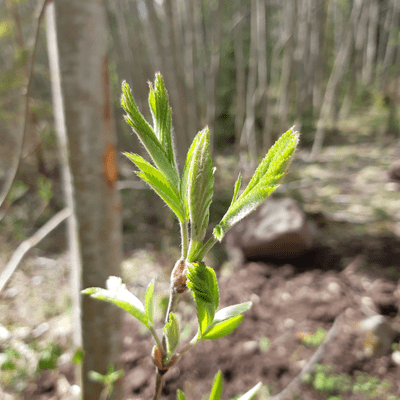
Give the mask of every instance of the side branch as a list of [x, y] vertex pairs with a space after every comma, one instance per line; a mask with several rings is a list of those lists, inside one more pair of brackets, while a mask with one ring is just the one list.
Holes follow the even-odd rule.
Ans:
[[318, 349], [303, 368], [299, 374], [279, 393], [269, 398], [269, 400], [283, 400], [292, 398], [292, 393], [298, 390], [301, 380], [304, 375], [312, 372], [314, 368], [315, 364], [319, 363], [322, 358], [325, 354], [328, 346], [336, 337], [339, 332], [340, 323], [342, 318], [341, 318], [340, 314], [335, 320], [324, 341]]
[[0, 277], [0, 292], [1, 292], [27, 252], [36, 245], [45, 237], [51, 232], [62, 222], [71, 215], [71, 211], [68, 207], [59, 212], [55, 215], [36, 232], [33, 236], [26, 240], [22, 242], [14, 252], [11, 257], [9, 261], [5, 267], [1, 272]]
[[[4, 187], [0, 195], [0, 210], [3, 208], [3, 205], [10, 192], [11, 188], [19, 169], [22, 155], [23, 144], [24, 144], [26, 133], [28, 129], [29, 111], [29, 102], [31, 94], [34, 66], [40, 30], [41, 22], [43, 18], [45, 9], [47, 5], [51, 0], [44, 0], [42, 5], [39, 9], [39, 13], [37, 19], [35, 38], [31, 55], [30, 64], [28, 72], [28, 80], [25, 95], [25, 109], [23, 123], [23, 128], [19, 145], [11, 169], [8, 174], [6, 180]], [[4, 209], [3, 211], [0, 211], [0, 220], [1, 220], [5, 213]], [[0, 290], [1, 292], [1, 285]]]

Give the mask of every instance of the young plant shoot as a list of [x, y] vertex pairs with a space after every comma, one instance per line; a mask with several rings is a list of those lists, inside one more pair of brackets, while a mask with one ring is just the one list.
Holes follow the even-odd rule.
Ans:
[[[204, 264], [203, 260], [207, 253], [217, 241], [221, 241], [228, 230], [253, 211], [279, 186], [279, 182], [286, 173], [293, 156], [299, 140], [299, 133], [290, 129], [279, 138], [259, 165], [246, 188], [241, 192], [241, 176], [239, 175], [235, 184], [232, 201], [224, 216], [214, 229], [210, 238], [206, 239], [206, 234], [209, 221], [209, 209], [212, 202], [215, 172], [210, 151], [210, 140], [208, 126], [199, 132], [194, 139], [187, 154], [182, 174], [179, 174], [174, 150], [172, 132], [172, 114], [167, 94], [161, 74], [157, 72], [154, 83], [150, 85], [149, 104], [152, 117], [152, 126], [148, 123], [138, 109], [127, 83], [123, 82], [121, 103], [126, 113], [125, 120], [131, 126], [150, 156], [152, 163], [137, 154], [131, 153], [124, 153], [136, 166], [138, 176], [150, 186], [163, 200], [176, 216], [179, 222], [181, 237], [181, 258], [176, 262], [171, 274], [170, 298], [161, 339], [156, 332], [153, 319], [153, 303], [154, 281], [150, 283], [146, 291], [144, 304], [126, 288], [119, 277], [109, 277], [105, 288], [88, 288], [82, 292], [98, 299], [112, 303], [130, 313], [149, 329], [155, 341], [152, 356], [157, 369], [155, 400], [160, 398], [164, 374], [188, 351], [202, 340], [215, 340], [231, 333], [241, 324], [245, 312], [252, 306], [251, 301], [219, 309], [219, 291], [217, 278], [214, 270]], [[191, 341], [182, 347], [180, 341], [180, 329], [175, 310], [179, 295], [188, 289], [192, 292], [196, 305], [198, 324], [198, 331]], [[217, 375], [210, 399], [219, 399], [222, 388], [222, 380]], [[183, 392], [178, 392], [178, 398], [185, 398]], [[251, 398], [255, 395], [258, 385], [251, 393]]]

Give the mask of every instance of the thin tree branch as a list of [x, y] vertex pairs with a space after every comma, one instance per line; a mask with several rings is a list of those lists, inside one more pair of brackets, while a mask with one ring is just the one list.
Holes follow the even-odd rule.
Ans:
[[[23, 146], [28, 128], [29, 114], [29, 103], [33, 79], [33, 75], [36, 53], [39, 37], [41, 22], [43, 18], [45, 9], [47, 5], [51, 0], [43, 0], [42, 4], [39, 8], [39, 12], [36, 21], [37, 19], [35, 38], [33, 45], [28, 73], [28, 80], [25, 95], [25, 108], [21, 138], [17, 151], [17, 153], [14, 158], [13, 164], [7, 176], [4, 188], [0, 194], [0, 211], [3, 207], [3, 205], [10, 192], [11, 188], [19, 170]], [[0, 220], [2, 219], [6, 212], [0, 212]]]
[[292, 393], [296, 391], [301, 383], [302, 378], [305, 374], [309, 374], [313, 371], [315, 364], [319, 363], [322, 358], [325, 354], [328, 346], [336, 337], [339, 332], [340, 322], [341, 324], [342, 317], [339, 315], [335, 320], [326, 337], [324, 341], [318, 349], [302, 369], [300, 373], [278, 394], [269, 398], [269, 400], [283, 400], [292, 398]]
[[59, 212], [55, 215], [37, 231], [34, 235], [22, 242], [14, 252], [11, 257], [9, 261], [5, 267], [1, 272], [0, 277], [0, 292], [1, 292], [27, 252], [36, 245], [45, 237], [51, 232], [62, 222], [68, 217], [70, 216], [71, 212], [70, 208], [65, 208]]

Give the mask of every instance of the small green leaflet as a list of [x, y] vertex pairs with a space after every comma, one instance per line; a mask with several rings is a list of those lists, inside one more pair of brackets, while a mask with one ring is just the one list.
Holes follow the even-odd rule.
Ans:
[[202, 339], [206, 339], [211, 340], [218, 339], [227, 335], [234, 331], [241, 323], [244, 317], [243, 315], [238, 315], [227, 320], [220, 322], [214, 323], [208, 327], [202, 335]]
[[177, 216], [180, 221], [183, 221], [184, 217], [184, 211], [181, 203], [179, 191], [165, 176], [165, 175], [140, 156], [133, 153], [124, 153], [124, 155], [130, 159], [141, 171], [136, 174], [143, 180], [158, 194]]
[[186, 396], [185, 396], [184, 392], [179, 389], [177, 391], [177, 400], [187, 400]]
[[169, 320], [167, 324], [164, 326], [163, 331], [166, 338], [167, 344], [167, 348], [168, 356], [170, 356], [174, 354], [176, 350], [179, 343], [180, 333], [178, 320], [175, 314], [171, 312], [169, 316]]
[[145, 298], [145, 311], [149, 326], [153, 326], [153, 300], [154, 286], [155, 282], [154, 279], [153, 279], [148, 286], [146, 291]]
[[186, 219], [189, 220], [189, 190], [188, 192], [189, 184], [189, 173], [193, 155], [194, 150], [196, 147], [199, 139], [201, 135], [197, 134], [192, 143], [187, 154], [187, 155], [182, 175], [180, 185], [180, 189], [181, 197], [183, 200], [185, 211]]
[[218, 308], [219, 302], [219, 292], [217, 280], [214, 270], [203, 263], [194, 263], [190, 266], [189, 264], [187, 278], [188, 280], [187, 285], [192, 291], [196, 302], [198, 322], [199, 322], [199, 340], [202, 334], [212, 323], [214, 319], [216, 309]]
[[217, 311], [214, 318], [214, 323], [224, 321], [231, 318], [244, 313], [249, 310], [252, 306], [252, 302], [248, 300], [248, 302], [241, 303], [234, 305], [229, 306]]
[[221, 371], [220, 372], [219, 370], [214, 379], [209, 400], [220, 400], [222, 394], [223, 386], [223, 379]]
[[114, 304], [128, 312], [148, 327], [149, 323], [143, 304], [139, 299], [130, 292], [122, 282], [121, 278], [113, 276], [110, 276], [106, 282], [107, 289], [93, 287], [82, 290], [82, 294], [87, 294], [94, 298]]
[[246, 188], [241, 195], [237, 197], [240, 185], [240, 176], [236, 182], [233, 199], [229, 208], [219, 224], [214, 228], [213, 235], [220, 242], [228, 230], [245, 217], [252, 212], [279, 186], [278, 183], [285, 174], [290, 163], [299, 140], [299, 132], [294, 132], [292, 127], [279, 138], [259, 165]]
[[211, 340], [220, 338], [229, 334], [235, 330], [239, 326], [243, 320], [243, 316], [242, 314], [250, 309], [252, 305], [252, 302], [246, 302], [226, 307], [216, 312], [213, 322], [206, 330], [203, 334], [202, 339], [207, 339]]
[[134, 100], [128, 84], [123, 81], [122, 90], [121, 105], [127, 113], [125, 120], [133, 129], [151, 157], [157, 167], [175, 187], [179, 185], [179, 175], [175, 164], [170, 159], [165, 149], [152, 128], [140, 112]]
[[171, 129], [172, 125], [172, 112], [169, 103], [168, 94], [161, 74], [158, 72], [155, 77], [154, 86], [150, 83], [149, 104], [152, 115], [154, 130], [159, 141], [166, 152], [170, 163], [176, 168], [176, 163], [172, 140], [172, 133]]
[[188, 260], [191, 262], [196, 260], [191, 259], [201, 245], [206, 233], [209, 219], [209, 210], [212, 199], [214, 182], [213, 169], [213, 165], [210, 150], [210, 143], [208, 126], [198, 134], [194, 141], [194, 147], [189, 150], [188, 170], [187, 175], [185, 170], [185, 182], [184, 184], [187, 189], [187, 195], [184, 197], [188, 205], [191, 230], [191, 240]]
[[250, 400], [254, 399], [254, 398], [262, 386], [262, 383], [260, 382], [257, 384], [251, 389], [241, 396], [236, 399], [237, 400]]

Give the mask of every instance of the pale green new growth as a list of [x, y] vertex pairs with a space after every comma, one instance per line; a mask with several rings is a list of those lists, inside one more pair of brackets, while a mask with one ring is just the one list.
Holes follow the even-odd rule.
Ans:
[[[222, 395], [223, 385], [223, 379], [221, 371], [218, 371], [214, 378], [214, 379], [209, 400], [220, 400]], [[236, 400], [252, 400], [258, 392], [262, 386], [261, 381], [252, 388], [244, 394], [236, 398]], [[186, 397], [182, 391], [178, 389], [177, 392], [177, 400], [186, 400]]]
[[213, 235], [220, 242], [229, 229], [252, 212], [278, 187], [278, 183], [285, 174], [290, 163], [299, 140], [299, 134], [291, 129], [283, 134], [269, 151], [267, 155], [259, 165], [247, 187], [237, 199], [240, 183], [240, 175], [235, 185], [234, 195], [231, 205], [219, 224], [214, 228]]
[[212, 324], [217, 309], [219, 304], [219, 290], [216, 275], [213, 269], [202, 263], [194, 263], [189, 269], [187, 276], [188, 280], [187, 285], [192, 291], [196, 302], [199, 327], [199, 339], [200, 339], [205, 330]]
[[202, 335], [202, 339], [216, 339], [227, 335], [237, 328], [243, 320], [243, 316], [242, 314], [250, 309], [252, 305], [252, 302], [246, 302], [226, 307], [216, 312], [214, 317], [213, 322], [206, 330]]
[[254, 386], [254, 387], [238, 398], [236, 399], [239, 400], [250, 400], [254, 399], [254, 398], [260, 389], [262, 385], [262, 384], [260, 381], [259, 383]]
[[145, 312], [148, 320], [148, 324], [149, 326], [153, 326], [154, 325], [153, 318], [153, 300], [154, 286], [155, 282], [154, 279], [153, 279], [148, 286], [146, 291], [145, 298]]
[[[168, 369], [199, 341], [207, 339], [212, 340], [220, 338], [233, 332], [243, 321], [243, 314], [251, 308], [252, 302], [236, 304], [217, 311], [219, 304], [219, 289], [216, 275], [213, 269], [205, 265], [202, 260], [215, 243], [221, 240], [229, 229], [257, 208], [278, 186], [281, 179], [286, 173], [299, 140], [299, 134], [291, 129], [280, 137], [259, 165], [245, 190], [240, 195], [241, 177], [240, 173], [235, 184], [231, 204], [219, 224], [214, 228], [212, 236], [205, 242], [214, 185], [214, 169], [210, 149], [210, 134], [207, 126], [196, 135], [189, 149], [181, 177], [178, 170], [174, 151], [172, 131], [172, 113], [169, 103], [168, 96], [161, 74], [157, 72], [154, 83], [150, 83], [149, 103], [153, 126], [148, 123], [138, 109], [128, 84], [123, 81], [121, 103], [127, 114], [125, 120], [130, 124], [151, 158], [150, 162], [135, 153], [123, 153], [137, 168], [137, 176], [147, 183], [164, 201], [178, 218], [181, 230], [182, 248], [181, 259], [177, 262], [171, 275], [170, 298], [162, 340], [159, 339], [154, 326], [153, 309], [154, 279], [149, 285], [146, 291], [144, 304], [123, 285], [120, 278], [110, 277], [106, 284], [106, 289], [98, 288], [88, 288], [81, 292], [95, 298], [112, 303], [127, 311], [144, 324], [150, 331], [157, 345], [153, 348], [153, 360], [157, 367], [156, 392], [153, 400], [160, 400], [163, 376]], [[178, 319], [174, 312], [179, 294], [185, 291], [186, 287], [192, 291], [196, 304], [198, 331], [194, 338], [179, 352], [180, 334]], [[222, 375], [220, 371], [215, 377], [209, 400], [220, 400], [222, 392]], [[251, 400], [261, 387], [261, 382], [239, 398], [239, 400]], [[177, 396], [178, 400], [186, 400], [184, 393], [178, 389]]]
[[221, 371], [220, 372], [219, 370], [214, 379], [211, 392], [209, 399], [210, 400], [220, 400], [222, 394], [223, 384], [223, 379]]
[[154, 87], [150, 82], [149, 104], [153, 120], [154, 130], [158, 139], [165, 150], [168, 158], [172, 166], [176, 167], [176, 162], [173, 147], [171, 131], [172, 127], [172, 112], [169, 103], [168, 94], [165, 88], [161, 74], [157, 73], [155, 78]]
[[195, 146], [190, 156], [190, 161], [188, 168], [187, 200], [191, 225], [191, 239], [188, 258], [190, 262], [197, 261], [191, 257], [201, 246], [206, 233], [209, 219], [209, 209], [212, 201], [214, 181], [213, 170], [213, 165], [210, 152], [209, 133], [208, 127], [198, 134]]
[[108, 289], [98, 288], [96, 287], [88, 288], [82, 291], [83, 294], [89, 294], [91, 297], [105, 301], [116, 305], [128, 312], [140, 321], [147, 326], [149, 326], [149, 321], [142, 302], [127, 289], [125, 285], [121, 283], [121, 278], [115, 277], [109, 277], [106, 284]]
[[164, 326], [163, 331], [165, 335], [167, 343], [167, 357], [170, 358], [175, 352], [178, 346], [179, 342], [180, 335], [179, 326], [178, 320], [175, 314], [171, 312], [169, 316], [169, 322]]
[[167, 179], [165, 175], [140, 156], [133, 153], [123, 153], [142, 171], [136, 173], [143, 181], [147, 182], [154, 191], [158, 194], [177, 216], [179, 220], [183, 221], [184, 217], [184, 211], [182, 207], [178, 188], [171, 184]]
[[239, 315], [229, 319], [225, 321], [214, 323], [207, 328], [203, 334], [201, 338], [202, 339], [214, 340], [225, 336], [229, 334], [235, 330], [239, 326], [243, 320], [244, 316], [243, 315]]
[[[175, 164], [168, 156], [169, 149], [164, 147], [170, 142], [166, 140], [161, 144], [153, 129], [139, 111], [133, 98], [128, 84], [125, 81], [122, 85], [123, 94], [121, 98], [121, 105], [127, 113], [126, 120], [132, 127], [158, 168], [172, 184], [176, 187], [179, 185], [179, 175]], [[169, 132], [169, 136], [171, 137], [171, 132]]]
[[177, 391], [177, 400], [187, 400], [187, 399], [183, 392], [179, 389]]

